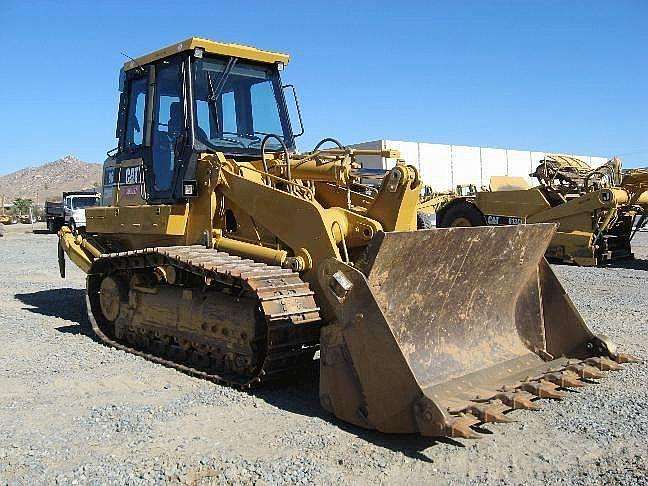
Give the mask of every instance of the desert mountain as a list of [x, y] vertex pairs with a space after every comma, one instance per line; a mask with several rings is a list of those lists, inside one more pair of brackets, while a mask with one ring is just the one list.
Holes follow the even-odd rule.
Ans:
[[63, 191], [91, 189], [101, 185], [102, 164], [84, 162], [72, 155], [67, 155], [59, 159], [37, 167], [29, 167], [0, 177], [0, 198], [3, 194], [7, 203], [12, 202], [16, 197], [29, 198], [41, 205], [47, 199], [52, 200], [60, 198]]

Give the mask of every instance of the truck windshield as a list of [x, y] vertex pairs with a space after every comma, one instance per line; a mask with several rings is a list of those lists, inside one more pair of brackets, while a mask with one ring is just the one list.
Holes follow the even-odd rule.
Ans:
[[[290, 149], [293, 143], [289, 124], [280, 107], [283, 100], [276, 67], [252, 64], [241, 60], [206, 59], [194, 62], [195, 131], [197, 139], [209, 147], [229, 153], [258, 153], [263, 137], [270, 133], [278, 135]], [[270, 139], [267, 144], [268, 150], [276, 150], [281, 147], [276, 140]]]
[[96, 197], [82, 197], [80, 198], [73, 198], [71, 204], [73, 210], [79, 209], [83, 209], [89, 207], [96, 206], [100, 200]]

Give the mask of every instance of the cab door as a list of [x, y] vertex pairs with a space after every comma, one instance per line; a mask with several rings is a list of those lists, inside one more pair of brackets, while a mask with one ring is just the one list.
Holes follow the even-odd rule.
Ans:
[[164, 61], [154, 66], [155, 82], [152, 95], [151, 126], [151, 148], [145, 155], [145, 170], [146, 192], [150, 203], [172, 203], [177, 201], [176, 188], [180, 185], [183, 165], [183, 157], [188, 146], [186, 105], [184, 96], [185, 88], [184, 65], [182, 61]]
[[139, 205], [143, 203], [142, 170], [145, 154], [149, 150], [150, 138], [147, 128], [146, 114], [148, 110], [151, 79], [151, 74], [148, 69], [137, 69], [121, 75], [124, 77], [119, 112], [117, 130], [117, 136], [119, 140], [118, 151], [114, 154], [110, 154], [104, 165], [103, 198], [106, 205], [124, 206]]

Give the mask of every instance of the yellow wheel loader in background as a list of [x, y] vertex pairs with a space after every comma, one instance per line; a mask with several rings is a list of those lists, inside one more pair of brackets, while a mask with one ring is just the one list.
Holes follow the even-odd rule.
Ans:
[[87, 304], [93, 329], [105, 343], [205, 379], [246, 389], [269, 381], [283, 379], [312, 364], [315, 351], [320, 350], [320, 399], [324, 408], [350, 424], [391, 433], [419, 433], [426, 436], [476, 437], [479, 423], [509, 420], [504, 412], [518, 408], [535, 408], [535, 398], [562, 398], [561, 387], [582, 386], [581, 378], [598, 378], [630, 358], [590, 332], [542, 256], [556, 229], [552, 224], [416, 231], [416, 210], [422, 185], [416, 169], [400, 162], [384, 176], [377, 191], [359, 183], [370, 175], [353, 160], [365, 152], [351, 150], [331, 139], [322, 140], [310, 153], [298, 154], [284, 94], [295, 90], [281, 85], [280, 74], [289, 56], [248, 47], [192, 38], [125, 64], [117, 130], [119, 144], [104, 164], [103, 206], [88, 208], [85, 234], [63, 227], [59, 233], [59, 266], [65, 276], [65, 254], [87, 274]]
[[632, 258], [631, 241], [636, 232], [648, 222], [648, 169], [622, 170], [620, 162], [615, 158], [594, 170], [578, 158], [550, 154], [543, 160], [531, 176], [537, 178], [540, 184], [532, 189], [522, 177], [493, 177], [488, 191], [479, 191], [465, 197], [456, 197], [437, 210], [437, 226], [445, 227], [524, 224], [529, 223], [558, 223], [558, 230], [545, 254], [548, 258], [585, 266], [595, 265], [623, 258]]
[[0, 197], [0, 225], [6, 225], [14, 224], [18, 221], [15, 216], [11, 214], [7, 214], [5, 208], [5, 199], [4, 195]]

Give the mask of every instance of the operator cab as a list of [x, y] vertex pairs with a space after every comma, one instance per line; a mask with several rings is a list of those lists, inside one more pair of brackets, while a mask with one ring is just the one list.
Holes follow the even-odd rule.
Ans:
[[206, 152], [219, 152], [238, 159], [260, 159], [263, 139], [268, 135], [277, 136], [267, 140], [264, 148], [269, 151], [295, 151], [295, 136], [290, 121], [279, 72], [290, 58], [286, 55], [233, 44], [224, 44], [197, 38], [193, 38], [126, 63], [120, 77], [121, 98], [116, 135], [119, 141], [111, 168], [112, 173], [103, 175], [117, 185], [126, 186], [124, 193], [128, 195], [128, 185], [138, 185], [130, 191], [151, 203], [172, 203], [194, 195], [192, 188], [198, 154]]

